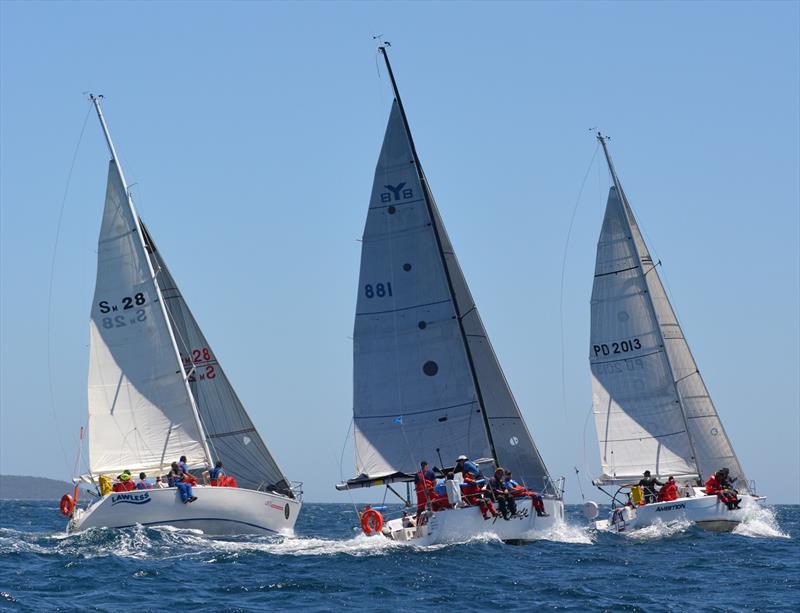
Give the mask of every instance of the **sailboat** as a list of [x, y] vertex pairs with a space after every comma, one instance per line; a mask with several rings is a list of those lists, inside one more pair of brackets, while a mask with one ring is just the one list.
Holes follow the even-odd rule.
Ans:
[[[111, 153], [103, 218], [99, 235], [97, 276], [90, 325], [90, 359], [88, 383], [89, 472], [79, 480], [89, 484], [96, 499], [84, 508], [75, 503], [79, 493], [62, 497], [61, 511], [68, 516], [69, 533], [96, 527], [120, 528], [135, 525], [162, 525], [198, 529], [209, 535], [291, 533], [301, 507], [301, 483], [289, 483], [262, 440], [185, 301], [149, 231], [138, 216], [100, 105], [101, 96], [90, 96]], [[227, 474], [235, 479], [239, 487], [195, 486], [193, 502], [183, 503], [175, 487], [120, 492], [108, 491], [108, 480], [128, 469], [135, 476], [142, 472], [152, 477], [164, 475], [180, 456], [185, 456], [189, 470], [202, 471], [221, 461]]]
[[[608, 148], [607, 138], [598, 132], [612, 180], [598, 244], [591, 307], [590, 359], [593, 409], [603, 474], [593, 482], [613, 499], [610, 517], [595, 522], [598, 528], [626, 532], [662, 521], [688, 520], [710, 530], [729, 531], [744, 519], [748, 506], [765, 498], [756, 495], [754, 484], [748, 482], [690, 350], [646, 244], [615, 169]], [[638, 483], [646, 469], [661, 483], [673, 476], [678, 492], [677, 499], [644, 503]], [[742, 504], [730, 509], [717, 495], [707, 495], [703, 485], [706, 479], [726, 467]], [[587, 518], [597, 517], [597, 504], [589, 503]], [[605, 487], [618, 488], [611, 494]]]
[[[421, 460], [432, 460], [442, 477], [461, 454], [473, 458], [487, 479], [498, 466], [512, 471], [515, 479], [543, 496], [547, 516], [536, 516], [530, 499], [519, 500], [517, 517], [485, 521], [479, 508], [461, 499], [434, 513], [428, 508], [416, 524], [407, 517], [385, 519], [373, 507], [361, 515], [364, 532], [381, 534], [395, 541], [418, 545], [464, 541], [486, 532], [510, 541], [535, 539], [563, 520], [562, 481], [552, 480], [509, 388], [456, 257], [417, 153], [385, 45], [379, 47], [391, 81], [394, 98], [376, 170], [362, 243], [359, 285], [354, 328], [354, 428], [356, 477], [335, 486], [340, 490], [384, 486], [411, 508], [410, 487]], [[406, 483], [405, 497], [391, 486]]]

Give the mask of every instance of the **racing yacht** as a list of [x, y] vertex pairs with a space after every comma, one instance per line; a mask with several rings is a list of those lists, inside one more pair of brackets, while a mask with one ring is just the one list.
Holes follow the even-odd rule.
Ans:
[[[603, 473], [593, 483], [611, 497], [612, 507], [608, 518], [595, 521], [596, 528], [622, 532], [661, 522], [688, 520], [710, 530], [730, 531], [744, 519], [748, 508], [765, 500], [755, 494], [754, 483], [748, 482], [690, 350], [670, 302], [650, 254], [610, 157], [607, 138], [598, 132], [612, 180], [598, 245], [591, 303], [590, 357], [593, 409]], [[639, 483], [645, 470], [651, 471], [652, 477], [665, 483], [671, 475], [677, 484], [678, 499], [647, 503]], [[739, 504], [728, 505], [716, 494], [707, 495], [704, 485], [708, 477], [726, 468], [738, 494]], [[598, 516], [597, 504], [589, 501], [584, 509], [590, 521]]]
[[384, 518], [380, 510], [369, 508], [360, 514], [363, 531], [404, 543], [418, 545], [465, 541], [488, 533], [506, 541], [531, 541], [551, 531], [563, 519], [562, 480], [553, 481], [533, 440], [502, 371], [446, 231], [418, 156], [385, 45], [379, 46], [395, 95], [376, 169], [363, 237], [353, 342], [354, 362], [354, 427], [356, 476], [336, 486], [340, 490], [382, 486], [412, 509], [410, 487], [421, 459], [437, 464], [442, 477], [462, 454], [475, 459], [485, 479], [490, 478], [498, 466], [511, 471], [517, 481], [543, 498], [546, 515], [536, 515], [531, 497], [517, 499], [517, 513], [508, 519], [484, 519], [480, 508], [457, 494], [438, 510], [428, 500], [419, 503], [426, 508], [416, 523], [405, 517]]
[[[120, 528], [135, 525], [164, 525], [202, 530], [206, 535], [291, 533], [301, 507], [301, 484], [289, 483], [260, 436], [197, 323], [146, 226], [138, 216], [101, 108], [101, 96], [90, 96], [100, 122], [111, 156], [99, 241], [96, 286], [91, 310], [88, 390], [89, 472], [77, 479], [74, 494], [64, 494], [60, 509], [68, 518], [69, 533], [96, 527]], [[180, 456], [185, 456], [188, 468], [198, 473], [221, 461], [227, 474], [234, 477], [239, 487], [194, 487], [195, 501], [183, 502], [176, 487], [114, 492], [110, 481], [126, 469], [137, 475], [142, 471], [151, 477], [164, 475]], [[79, 482], [87, 484], [92, 498], [86, 506], [78, 502]]]

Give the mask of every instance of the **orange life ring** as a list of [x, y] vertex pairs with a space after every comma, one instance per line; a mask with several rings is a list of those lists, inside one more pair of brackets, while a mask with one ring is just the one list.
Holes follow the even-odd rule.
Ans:
[[370, 508], [364, 511], [361, 516], [361, 526], [364, 533], [368, 536], [375, 534], [380, 533], [384, 525], [384, 520], [382, 515], [379, 511]]
[[65, 494], [60, 501], [60, 510], [62, 514], [69, 517], [72, 513], [75, 506], [75, 502], [70, 494]]

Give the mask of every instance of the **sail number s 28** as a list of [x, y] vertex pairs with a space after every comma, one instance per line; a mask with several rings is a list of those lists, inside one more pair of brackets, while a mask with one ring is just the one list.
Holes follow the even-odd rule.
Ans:
[[393, 296], [391, 282], [385, 282], [387, 283], [366, 284], [364, 287], [364, 294], [366, 298], [371, 299], [375, 297], [382, 298], [388, 296]]
[[607, 356], [615, 354], [625, 353], [641, 349], [642, 345], [638, 337], [617, 342], [613, 342], [609, 344], [602, 343], [593, 345], [593, 351], [594, 357], [603, 356]]
[[101, 313], [105, 314], [113, 311], [126, 310], [142, 306], [147, 302], [146, 294], [139, 292], [132, 297], [130, 296], [123, 297], [121, 300], [121, 306], [116, 304], [110, 304], [108, 300], [99, 301], [98, 306]]

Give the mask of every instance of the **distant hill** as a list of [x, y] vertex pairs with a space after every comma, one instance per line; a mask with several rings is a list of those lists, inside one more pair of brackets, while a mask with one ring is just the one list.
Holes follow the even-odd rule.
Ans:
[[64, 494], [72, 491], [73, 486], [66, 482], [47, 478], [27, 476], [0, 475], [0, 499], [37, 500], [59, 500]]

